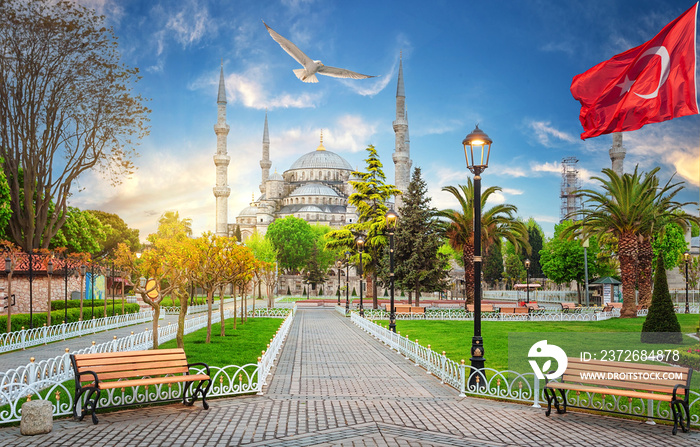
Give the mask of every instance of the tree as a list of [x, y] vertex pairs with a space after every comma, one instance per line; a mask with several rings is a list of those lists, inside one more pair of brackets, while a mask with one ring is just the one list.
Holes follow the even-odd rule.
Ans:
[[[456, 198], [460, 206], [458, 209], [449, 209], [440, 211], [439, 215], [445, 219], [447, 223], [445, 234], [451, 246], [462, 253], [465, 272], [465, 286], [467, 294], [465, 305], [473, 303], [474, 299], [474, 187], [470, 177], [467, 185], [451, 186], [445, 187], [441, 190], [449, 192]], [[504, 238], [512, 243], [517, 248], [523, 246], [528, 253], [530, 249], [527, 240], [527, 227], [520, 221], [516, 220], [517, 207], [509, 204], [500, 204], [486, 210], [486, 204], [490, 196], [495, 193], [501, 191], [501, 187], [493, 186], [482, 192], [480, 205], [482, 210], [481, 225], [482, 249], [486, 252], [491, 244]]]
[[484, 268], [483, 275], [486, 282], [493, 285], [498, 281], [502, 279], [504, 272], [504, 267], [503, 256], [500, 243], [493, 243], [486, 251], [486, 255], [484, 261]]
[[[532, 217], [527, 221], [528, 235], [528, 242], [531, 248], [531, 252], [528, 258], [531, 262], [530, 267], [530, 278], [542, 278], [544, 275], [541, 267], [540, 258], [540, 251], [543, 247], [543, 242], [544, 238], [542, 229]], [[521, 255], [525, 256], [525, 252], [521, 252]]]
[[682, 338], [681, 327], [676, 316], [668, 287], [665, 264], [663, 256], [658, 256], [657, 261], [652, 299], [647, 316], [642, 328], [641, 338], [641, 342], [646, 343], [682, 343]]
[[430, 199], [427, 195], [427, 185], [421, 176], [421, 169], [416, 167], [403, 199], [403, 205], [399, 211], [400, 216], [395, 238], [395, 272], [396, 282], [400, 288], [415, 292], [415, 306], [421, 305], [419, 299], [421, 291], [430, 292], [444, 290], [447, 273], [444, 266], [447, 262], [447, 257], [438, 252], [443, 244], [440, 225], [436, 217], [437, 209], [430, 207]]
[[38, 247], [46, 248], [68, 217], [67, 204], [74, 182], [86, 171], [96, 168], [113, 183], [119, 183], [124, 176], [134, 171], [132, 161], [135, 142], [147, 134], [147, 116], [149, 112], [142, 97], [132, 93], [132, 85], [139, 79], [138, 70], [127, 67], [120, 62], [116, 39], [111, 28], [104, 27], [104, 18], [74, 2], [43, 0], [5, 0], [0, 10], [0, 153], [4, 160], [3, 168], [10, 188], [12, 214], [9, 224], [11, 236], [26, 252]]
[[[650, 276], [650, 270], [643, 265], [639, 269], [638, 262], [638, 245], [640, 240], [644, 241], [651, 230], [675, 211], [675, 202], [671, 200], [677, 192], [673, 189], [676, 185], [666, 184], [665, 188], [658, 188], [658, 181], [655, 176], [658, 167], [646, 174], [640, 173], [637, 166], [633, 173], [626, 173], [621, 176], [614, 171], [606, 168], [602, 171], [606, 178], [591, 177], [600, 182], [602, 191], [584, 189], [579, 192], [588, 206], [574, 213], [570, 217], [580, 219], [562, 234], [570, 238], [577, 236], [584, 238], [594, 235], [600, 236], [609, 234], [617, 238], [623, 294], [623, 305], [621, 311], [621, 318], [633, 318], [637, 316], [637, 306], [634, 288], [637, 284], [637, 270], [643, 271], [643, 279]], [[650, 243], [643, 257], [651, 258], [651, 248]], [[644, 279], [641, 284], [647, 284]]]
[[161, 237], [168, 238], [176, 236], [182, 233], [187, 237], [191, 237], [193, 235], [192, 228], [192, 218], [180, 218], [178, 211], [167, 211], [158, 219], [158, 236]]
[[[8, 236], [8, 226], [12, 212], [11, 207], [11, 198], [10, 191], [4, 169], [0, 171], [0, 239], [5, 240]], [[4, 164], [4, 160], [0, 157], [0, 164]], [[8, 328], [10, 327], [8, 322]]]
[[663, 256], [665, 265], [668, 270], [672, 270], [682, 263], [683, 259], [683, 254], [688, 248], [685, 238], [685, 234], [682, 228], [678, 224], [672, 223], [668, 223], [665, 227], [663, 232], [656, 237], [652, 239], [653, 261], [655, 264], [659, 255]]
[[139, 238], [139, 230], [129, 228], [127, 224], [118, 215], [97, 210], [88, 210], [87, 212], [95, 216], [102, 224], [105, 235], [104, 240], [100, 241], [100, 245], [99, 250], [96, 254], [97, 257], [102, 257], [109, 256], [116, 248], [119, 243], [124, 243], [134, 252], [140, 250], [141, 246]]
[[263, 281], [266, 285], [266, 294], [268, 301], [268, 307], [273, 307], [273, 299], [272, 295], [277, 284], [276, 266], [277, 258], [277, 253], [270, 239], [265, 238], [255, 231], [244, 243], [250, 248], [255, 258], [261, 262], [259, 272]]
[[330, 249], [353, 250], [355, 254], [352, 261], [355, 265], [359, 264], [355, 241], [355, 236], [362, 234], [365, 238], [365, 245], [362, 259], [363, 263], [363, 273], [367, 278], [367, 298], [373, 298], [373, 308], [378, 308], [377, 293], [377, 279], [379, 259], [383, 248], [387, 243], [385, 235], [387, 204], [391, 197], [402, 193], [393, 185], [387, 184], [377, 150], [372, 144], [367, 147], [366, 172], [355, 171], [351, 174], [358, 179], [349, 182], [353, 187], [353, 192], [348, 199], [349, 203], [357, 208], [358, 222], [347, 225], [342, 229], [329, 233], [326, 247]]
[[[555, 226], [554, 237], [545, 243], [543, 248], [540, 252], [540, 260], [544, 276], [558, 284], [576, 281], [580, 304], [582, 302], [580, 284], [585, 282], [584, 248], [581, 241], [567, 238], [564, 233], [575, 224], [571, 221], [566, 220]], [[596, 237], [590, 237], [587, 256], [588, 276], [593, 278], [597, 273], [595, 260], [598, 252], [598, 245]]]
[[271, 241], [278, 255], [279, 266], [289, 272], [301, 270], [305, 267], [308, 258], [314, 245], [314, 234], [309, 224], [302, 219], [291, 216], [276, 220], [269, 226], [265, 237]]
[[505, 268], [504, 272], [503, 277], [511, 287], [516, 283], [521, 282], [525, 278], [526, 272], [525, 268], [519, 256], [515, 253], [508, 253], [505, 258]]
[[95, 215], [88, 211], [82, 211], [74, 207], [67, 207], [67, 218], [65, 223], [58, 231], [51, 242], [50, 248], [66, 247], [68, 253], [89, 253], [95, 257], [100, 251], [100, 248], [106, 238], [106, 232], [102, 223]]

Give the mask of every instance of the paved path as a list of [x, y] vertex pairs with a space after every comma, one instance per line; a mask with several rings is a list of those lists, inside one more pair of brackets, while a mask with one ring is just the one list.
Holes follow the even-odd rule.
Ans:
[[0, 429], [0, 446], [62, 445], [155, 446], [537, 446], [583, 446], [700, 445], [698, 430], [673, 437], [669, 426], [652, 426], [641, 422], [577, 413], [545, 417], [543, 410], [521, 405], [471, 398], [459, 398], [456, 391], [444, 385], [421, 369], [356, 328], [345, 318], [330, 310], [299, 310], [265, 395], [213, 400], [208, 411], [203, 410], [200, 404], [190, 407], [171, 405], [101, 414], [99, 425], [65, 419], [55, 422], [52, 434], [21, 438], [17, 427]]

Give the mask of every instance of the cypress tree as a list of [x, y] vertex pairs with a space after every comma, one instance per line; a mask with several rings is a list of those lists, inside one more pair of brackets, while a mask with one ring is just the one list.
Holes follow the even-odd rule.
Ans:
[[641, 342], [646, 343], [682, 343], [682, 337], [681, 328], [677, 318], [668, 288], [666, 272], [663, 256], [657, 257], [657, 265], [654, 280], [654, 288], [651, 303], [646, 320], [643, 325], [641, 336]]

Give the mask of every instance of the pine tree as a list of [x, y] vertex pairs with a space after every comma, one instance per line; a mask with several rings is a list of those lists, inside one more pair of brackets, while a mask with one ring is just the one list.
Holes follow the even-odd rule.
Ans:
[[504, 270], [503, 257], [500, 243], [493, 243], [486, 251], [486, 256], [485, 256], [483, 273], [485, 281], [491, 284], [493, 284], [502, 279]]
[[415, 305], [419, 307], [419, 299], [421, 291], [430, 292], [443, 290], [446, 286], [445, 279], [447, 272], [445, 268], [447, 261], [446, 256], [438, 252], [443, 243], [438, 221], [435, 216], [437, 209], [430, 207], [431, 198], [427, 197], [427, 185], [421, 176], [421, 169], [416, 167], [403, 199], [404, 204], [399, 211], [399, 219], [395, 239], [395, 274], [396, 282], [400, 288], [414, 292], [416, 298]]
[[358, 171], [351, 172], [353, 176], [359, 179], [349, 181], [354, 191], [348, 199], [348, 203], [356, 207], [359, 222], [347, 225], [342, 229], [328, 233], [326, 248], [331, 249], [350, 249], [355, 253], [353, 260], [355, 264], [359, 264], [359, 256], [356, 250], [355, 237], [361, 234], [366, 238], [362, 260], [363, 264], [363, 273], [366, 280], [367, 298], [373, 298], [373, 308], [378, 308], [377, 293], [377, 277], [379, 262], [384, 246], [388, 243], [385, 233], [385, 215], [388, 209], [386, 204], [391, 197], [401, 193], [395, 186], [385, 183], [386, 178], [382, 170], [383, 166], [379, 159], [378, 153], [373, 145], [367, 147], [368, 156], [365, 160], [366, 164], [366, 172]]
[[647, 317], [643, 325], [641, 336], [641, 342], [646, 343], [682, 343], [682, 337], [681, 328], [675, 313], [668, 287], [666, 272], [663, 256], [657, 257], [657, 265], [654, 280], [654, 287], [650, 306]]
[[540, 251], [543, 247], [543, 240], [542, 231], [539, 225], [532, 218], [527, 221], [528, 231], [528, 241], [531, 248], [531, 253], [528, 255], [524, 255], [529, 258], [531, 263], [530, 268], [530, 278], [540, 278], [544, 277], [540, 262]]
[[237, 224], [236, 226], [235, 233], [236, 240], [239, 242], [242, 242], [242, 235], [240, 225]]

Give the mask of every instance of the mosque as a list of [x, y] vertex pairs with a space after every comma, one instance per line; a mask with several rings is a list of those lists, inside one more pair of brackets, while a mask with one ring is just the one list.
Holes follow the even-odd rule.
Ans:
[[[255, 232], [264, 235], [268, 227], [275, 219], [293, 216], [311, 223], [318, 223], [337, 228], [357, 221], [356, 208], [348, 203], [348, 197], [354, 192], [351, 184], [353, 168], [342, 156], [325, 148], [322, 133], [319, 146], [314, 150], [303, 155], [281, 174], [275, 172], [270, 174], [271, 161], [269, 156], [270, 146], [267, 112], [265, 116], [262, 145], [260, 196], [238, 214], [234, 223], [228, 222], [228, 200], [230, 189], [227, 183], [227, 174], [230, 158], [227, 153], [227, 138], [229, 127], [226, 121], [226, 93], [222, 66], [217, 100], [218, 118], [214, 127], [217, 138], [217, 151], [213, 158], [216, 168], [216, 185], [213, 190], [216, 201], [216, 235], [233, 236], [239, 225], [243, 241]], [[395, 150], [392, 157], [395, 165], [395, 186], [404, 193], [409, 185], [411, 171], [410, 146], [405, 100], [402, 61], [400, 61], [396, 97], [396, 119], [392, 122], [395, 133]], [[396, 200], [396, 208], [401, 206], [400, 195]]]

